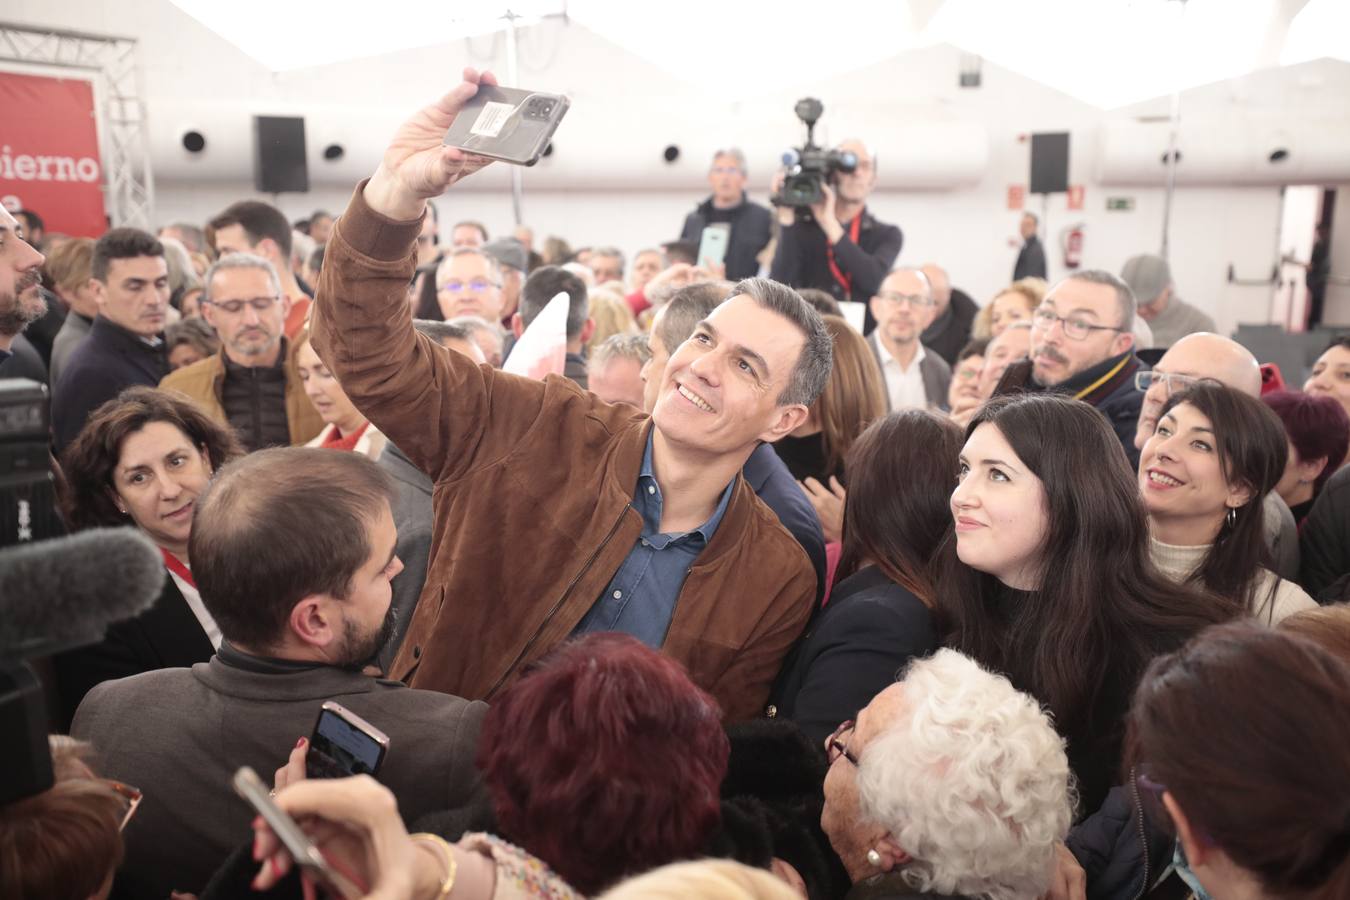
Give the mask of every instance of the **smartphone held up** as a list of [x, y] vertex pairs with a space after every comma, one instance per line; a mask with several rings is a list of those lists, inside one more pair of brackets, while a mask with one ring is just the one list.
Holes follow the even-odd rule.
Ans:
[[568, 98], [559, 94], [528, 91], [481, 84], [475, 96], [464, 105], [444, 137], [444, 144], [481, 156], [518, 165], [532, 166], [542, 157], [554, 133], [570, 105]]

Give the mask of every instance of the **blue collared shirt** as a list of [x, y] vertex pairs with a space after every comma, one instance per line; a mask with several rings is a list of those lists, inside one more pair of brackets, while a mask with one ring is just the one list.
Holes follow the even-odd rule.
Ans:
[[659, 648], [664, 642], [680, 591], [694, 561], [711, 540], [719, 525], [729, 503], [735, 481], [728, 484], [710, 518], [698, 528], [682, 534], [660, 533], [663, 504], [661, 492], [653, 473], [652, 461], [653, 429], [649, 436], [632, 506], [642, 515], [643, 526], [637, 542], [603, 593], [579, 623], [573, 633], [580, 634], [602, 631], [617, 631], [632, 635], [650, 647]]

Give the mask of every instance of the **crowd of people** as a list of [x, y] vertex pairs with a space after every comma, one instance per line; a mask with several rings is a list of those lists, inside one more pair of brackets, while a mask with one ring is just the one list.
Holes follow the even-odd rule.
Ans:
[[[709, 169], [710, 192], [669, 241], [628, 259], [614, 247], [573, 248], [524, 228], [495, 239], [481, 222], [440, 223], [458, 182], [489, 162], [440, 143], [457, 110], [491, 77], [468, 70], [462, 83], [403, 127], [344, 211], [291, 223], [271, 204], [241, 200], [201, 225], [111, 229], [96, 239], [43, 234], [37, 214], [0, 212], [0, 378], [30, 377], [50, 387], [52, 462], [66, 528], [133, 527], [162, 551], [164, 591], [148, 611], [46, 661], [54, 784], [0, 807], [0, 897], [293, 897], [338, 880], [376, 898], [959, 898], [1007, 900], [1200, 896], [1223, 900], [1350, 898], [1350, 406], [1350, 337], [1335, 340], [1308, 374], [1272, 371], [1178, 297], [1165, 259], [1140, 254], [1118, 274], [1086, 268], [1050, 284], [1033, 215], [1009, 286], [979, 305], [938, 264], [898, 265], [904, 235], [868, 212], [878, 155], [860, 139], [841, 145], [859, 160], [809, 208], [763, 208], [747, 199], [744, 155], [719, 149]], [[375, 775], [315, 778], [312, 722], [330, 702], [383, 732], [385, 750]], [[501, 369], [552, 299], [567, 301], [563, 367], [539, 379]], [[259, 772], [326, 861], [303, 857], [231, 787], [241, 766]], [[728, 230], [723, 259], [697, 258], [706, 228]]]

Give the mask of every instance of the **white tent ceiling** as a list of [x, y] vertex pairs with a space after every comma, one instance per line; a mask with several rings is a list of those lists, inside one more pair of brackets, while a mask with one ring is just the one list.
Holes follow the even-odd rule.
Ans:
[[961, 0], [862, 0], [751, 2], [686, 0], [676, 6], [636, 4], [629, 0], [382, 0], [375, 15], [368, 0], [277, 2], [273, 0], [172, 0], [177, 6], [275, 72], [302, 69], [499, 31], [508, 8], [522, 27], [559, 13], [670, 73], [731, 100], [752, 97], [789, 85], [813, 83], [870, 65], [916, 47], [948, 43], [1098, 107], [1110, 109], [1279, 64], [1292, 64], [1324, 56], [1350, 60], [1350, 4], [1342, 0]]

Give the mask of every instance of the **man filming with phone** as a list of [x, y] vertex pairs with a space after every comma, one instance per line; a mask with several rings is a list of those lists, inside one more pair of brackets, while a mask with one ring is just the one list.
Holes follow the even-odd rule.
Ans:
[[[808, 207], [779, 206], [777, 211], [780, 233], [770, 273], [771, 279], [801, 288], [817, 288], [827, 291], [838, 301], [867, 302], [880, 291], [882, 282], [893, 266], [902, 248], [903, 234], [897, 226], [881, 222], [866, 209], [866, 202], [877, 180], [877, 158], [860, 139], [848, 139], [837, 147], [839, 154], [852, 153], [857, 160], [852, 172], [836, 170], [822, 186], [822, 200]], [[774, 192], [779, 193], [785, 175], [781, 170], [774, 180]], [[868, 310], [864, 332], [869, 334], [875, 324]]]
[[712, 194], [685, 218], [680, 239], [700, 245], [705, 228], [718, 225], [729, 229], [724, 260], [697, 260], [699, 266], [720, 263], [725, 266], [725, 277], [733, 281], [756, 276], [759, 271], [759, 256], [771, 238], [771, 215], [768, 209], [750, 201], [746, 193], [747, 167], [745, 157], [741, 150], [733, 147], [715, 151], [708, 178]]
[[781, 662], [815, 607], [816, 578], [807, 555], [739, 474], [758, 444], [778, 440], [799, 426], [828, 378], [833, 345], [819, 315], [790, 288], [761, 279], [744, 280], [671, 356], [651, 417], [602, 401], [558, 375], [534, 381], [479, 366], [415, 333], [404, 296], [425, 204], [488, 161], [442, 142], [457, 118], [491, 76], [468, 69], [461, 84], [399, 128], [375, 175], [359, 187], [328, 244], [313, 324], [313, 344], [355, 403], [435, 483], [433, 536], [425, 588], [390, 674], [412, 685], [489, 701], [524, 668], [573, 634], [620, 630], [662, 650], [686, 666], [693, 680], [717, 699], [727, 720], [759, 715]]

